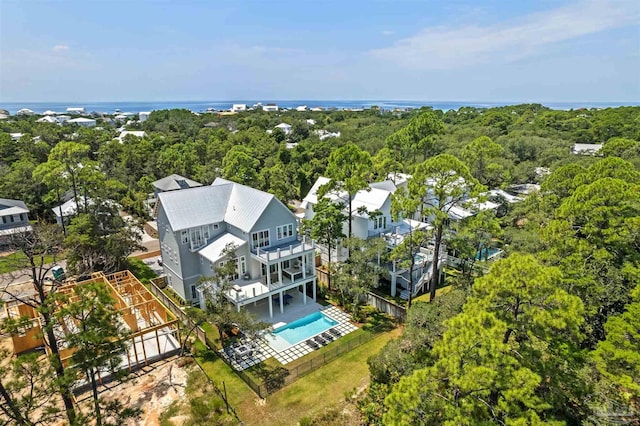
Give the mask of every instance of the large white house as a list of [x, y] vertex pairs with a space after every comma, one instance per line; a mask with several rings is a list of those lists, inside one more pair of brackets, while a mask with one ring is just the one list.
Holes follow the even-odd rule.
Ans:
[[[283, 204], [271, 194], [226, 180], [217, 178], [212, 185], [158, 193], [159, 206], [157, 222], [164, 269], [168, 283], [184, 301], [204, 305], [203, 294], [208, 284], [200, 284], [199, 278], [213, 275], [216, 268], [234, 257], [237, 268], [233, 289], [224, 294], [237, 308], [266, 299], [278, 300], [280, 312], [284, 312], [285, 291], [299, 289], [306, 304], [308, 294], [316, 299], [315, 244], [297, 236], [297, 217]], [[235, 247], [235, 256], [229, 256], [225, 251], [230, 247]], [[273, 302], [268, 301], [269, 316], [273, 317]]]
[[[427, 230], [433, 228], [427, 223], [409, 218], [401, 218], [393, 219], [391, 209], [391, 201], [393, 193], [401, 186], [406, 184], [406, 179], [399, 179], [395, 182], [390, 179], [379, 182], [371, 183], [368, 188], [358, 191], [354, 196], [351, 203], [352, 215], [352, 236], [360, 239], [383, 238], [389, 251], [403, 242], [407, 235], [418, 230]], [[388, 271], [391, 287], [391, 295], [395, 296], [399, 290], [401, 297], [408, 298], [409, 273], [413, 274], [413, 289], [414, 295], [418, 293], [430, 279], [432, 271], [431, 262], [433, 255], [433, 248], [429, 246], [421, 247], [416, 256], [416, 261], [412, 271], [402, 266], [400, 262], [392, 261], [380, 266], [385, 266]], [[318, 202], [318, 192], [320, 187], [330, 182], [329, 178], [319, 177], [303, 201], [300, 207], [304, 209], [304, 218], [311, 221], [315, 215], [314, 207]], [[348, 194], [341, 191], [331, 191], [324, 196], [335, 202], [343, 204], [345, 215], [348, 215]], [[339, 247], [332, 251], [332, 261], [342, 262], [347, 259], [347, 251]], [[327, 248], [318, 245], [324, 262], [328, 260]], [[343, 234], [348, 236], [348, 218], [343, 225]], [[441, 259], [446, 259], [446, 252], [442, 246]]]

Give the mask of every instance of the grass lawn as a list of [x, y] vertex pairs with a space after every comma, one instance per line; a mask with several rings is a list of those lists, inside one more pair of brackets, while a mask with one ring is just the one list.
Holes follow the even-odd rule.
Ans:
[[376, 353], [391, 339], [401, 334], [402, 329], [398, 328], [381, 334], [372, 340], [345, 354], [319, 369], [303, 377], [279, 391], [267, 397], [265, 401], [261, 400], [223, 361], [213, 354], [199, 341], [195, 345], [197, 349], [196, 358], [206, 372], [219, 387], [224, 380], [230, 402], [237, 411], [245, 425], [295, 425], [301, 417], [312, 417], [321, 411], [338, 403], [344, 399], [345, 393], [367, 385], [369, 381], [367, 358]]
[[[436, 289], [436, 297], [438, 297], [451, 291], [453, 287], [452, 285], [448, 285], [443, 287]], [[430, 295], [427, 291], [427, 293], [421, 295], [413, 299], [413, 302], [429, 302], [430, 296]]]
[[[0, 256], [0, 274], [5, 273], [12, 272], [17, 270], [24, 269], [28, 266], [28, 262], [25, 255], [21, 252], [17, 252], [4, 256]], [[54, 263], [54, 257], [50, 255], [46, 256], [44, 260], [45, 264]], [[59, 261], [65, 257], [58, 255], [55, 260]]]
[[400, 328], [384, 333], [374, 339], [345, 354], [328, 364], [267, 397], [264, 405], [256, 403], [255, 399], [246, 400], [238, 407], [241, 419], [248, 425], [294, 425], [303, 417], [312, 417], [327, 408], [336, 405], [345, 398], [345, 393], [367, 385], [369, 381], [369, 373], [366, 361], [368, 357], [378, 352], [392, 338], [401, 334]]

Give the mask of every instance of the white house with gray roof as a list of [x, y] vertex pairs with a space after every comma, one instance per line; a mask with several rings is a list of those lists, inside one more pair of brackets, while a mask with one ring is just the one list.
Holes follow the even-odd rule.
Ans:
[[12, 235], [19, 232], [23, 232], [31, 229], [28, 217], [29, 210], [23, 201], [17, 200], [0, 198], [0, 248], [7, 245]]
[[[225, 254], [225, 250], [231, 243], [235, 248], [235, 259], [237, 270], [233, 288], [225, 296], [238, 308], [261, 300], [274, 298], [278, 300], [280, 312], [284, 311], [284, 292], [295, 289], [301, 291], [305, 304], [308, 294], [316, 300], [315, 245], [310, 241], [298, 238], [296, 216], [283, 204], [271, 194], [223, 179], [217, 178], [212, 185], [159, 193], [158, 230], [164, 269], [168, 283], [185, 301], [203, 304], [203, 288], [198, 283], [199, 278], [212, 275], [215, 268], [227, 262], [230, 256]], [[269, 316], [273, 315], [273, 303], [269, 303]]]

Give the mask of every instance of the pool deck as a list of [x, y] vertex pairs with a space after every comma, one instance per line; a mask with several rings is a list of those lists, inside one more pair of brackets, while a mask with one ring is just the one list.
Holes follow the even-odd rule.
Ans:
[[321, 310], [323, 306], [313, 301], [313, 299], [307, 296], [306, 305], [303, 300], [304, 295], [296, 289], [285, 292], [292, 297], [284, 307], [284, 312], [280, 314], [279, 306], [279, 302], [271, 301], [274, 305], [273, 314], [273, 318], [269, 318], [269, 299], [264, 299], [254, 303], [245, 306], [244, 308], [256, 316], [260, 320], [264, 322], [269, 323], [275, 326], [281, 326], [308, 315], [314, 312]]
[[[231, 364], [234, 369], [241, 371], [252, 366], [264, 361], [269, 358], [274, 357], [283, 365], [287, 364], [314, 351], [304, 340], [283, 350], [279, 351], [270, 346], [266, 339], [262, 338], [258, 342], [253, 342], [255, 348], [251, 354], [244, 357], [239, 358], [233, 355], [233, 349], [228, 347], [220, 350], [220, 354]], [[350, 315], [333, 306], [324, 307], [317, 305], [321, 308], [295, 318], [287, 318], [289, 322], [303, 317], [320, 309], [324, 315], [334, 320], [339, 323], [334, 327], [343, 336], [358, 329], [355, 325], [351, 324], [351, 320]]]

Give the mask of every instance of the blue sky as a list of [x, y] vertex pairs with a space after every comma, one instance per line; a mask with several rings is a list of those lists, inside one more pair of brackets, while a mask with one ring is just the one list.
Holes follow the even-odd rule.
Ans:
[[542, 102], [585, 101], [602, 102], [636, 102], [640, 100], [640, 0], [439, 1], [395, 0], [259, 1], [57, 1], [5, 0], [0, 1], [0, 102], [33, 101], [139, 101], [259, 99], [394, 99], [439, 101]]

